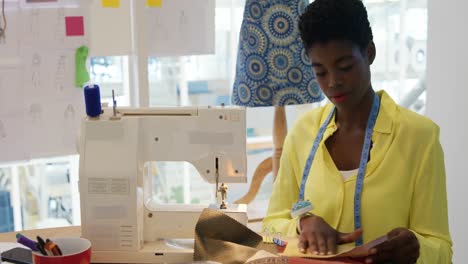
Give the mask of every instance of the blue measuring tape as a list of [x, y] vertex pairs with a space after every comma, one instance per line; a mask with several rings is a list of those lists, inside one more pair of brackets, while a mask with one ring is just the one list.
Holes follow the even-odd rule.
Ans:
[[[356, 183], [354, 199], [354, 223], [355, 229], [361, 228], [361, 198], [363, 187], [363, 183], [371, 144], [373, 129], [375, 125], [380, 107], [380, 102], [379, 97], [375, 94], [370, 114], [368, 118], [365, 134], [365, 138], [360, 161]], [[335, 112], [336, 108], [334, 107], [320, 128], [314, 142], [306, 163], [303, 174], [300, 189], [298, 202], [293, 207], [291, 211], [292, 218], [309, 211], [312, 209], [312, 205], [309, 201], [304, 201], [304, 195], [306, 182], [318, 147], [323, 138], [325, 130], [329, 123]], [[363, 244], [362, 236], [355, 243], [357, 247]]]

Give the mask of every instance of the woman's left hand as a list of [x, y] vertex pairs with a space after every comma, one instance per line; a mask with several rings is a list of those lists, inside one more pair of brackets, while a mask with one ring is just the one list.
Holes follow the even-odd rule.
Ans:
[[384, 243], [381, 244], [370, 250], [371, 254], [370, 256], [366, 258], [366, 263], [385, 263], [390, 262], [394, 264], [411, 264], [416, 263], [419, 256], [419, 251], [420, 247], [419, 242], [416, 237], [414, 233], [409, 230], [405, 228], [396, 228], [391, 231], [387, 234], [388, 240]]

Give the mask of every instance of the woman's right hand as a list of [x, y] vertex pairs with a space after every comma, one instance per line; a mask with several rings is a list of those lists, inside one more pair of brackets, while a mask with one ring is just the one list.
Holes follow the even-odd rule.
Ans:
[[299, 243], [298, 248], [304, 254], [308, 248], [312, 254], [319, 255], [327, 255], [336, 254], [338, 244], [344, 244], [356, 241], [362, 234], [362, 228], [350, 233], [342, 233], [335, 230], [322, 218], [315, 215], [305, 217], [300, 220], [300, 226]]

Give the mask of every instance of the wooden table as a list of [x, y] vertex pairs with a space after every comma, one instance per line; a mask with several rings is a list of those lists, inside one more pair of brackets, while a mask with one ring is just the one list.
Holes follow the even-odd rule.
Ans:
[[[73, 226], [71, 227], [52, 228], [44, 229], [25, 230], [19, 232], [25, 236], [30, 238], [35, 239], [37, 235], [39, 235], [44, 238], [53, 237], [81, 237], [81, 226]], [[18, 232], [11, 232], [7, 233], [0, 233], [0, 242], [16, 242], [16, 235]]]
[[[0, 242], [16, 242], [16, 233], [20, 233], [29, 238], [34, 239], [39, 235], [44, 238], [57, 237], [81, 237], [81, 226], [71, 226], [73, 227], [49, 228], [45, 229], [25, 230], [18, 232], [0, 233]], [[256, 222], [252, 223], [247, 224], [251, 229], [255, 230], [256, 229], [260, 229], [261, 222]]]

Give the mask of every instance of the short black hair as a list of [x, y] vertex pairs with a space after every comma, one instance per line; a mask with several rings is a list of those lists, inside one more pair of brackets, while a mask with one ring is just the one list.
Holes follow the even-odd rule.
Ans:
[[361, 0], [316, 0], [308, 5], [305, 12], [300, 16], [299, 23], [299, 28], [301, 37], [306, 50], [309, 50], [313, 45], [318, 43], [323, 44], [333, 40], [343, 40], [350, 41], [364, 50], [373, 39], [372, 29], [371, 29], [366, 9]]

